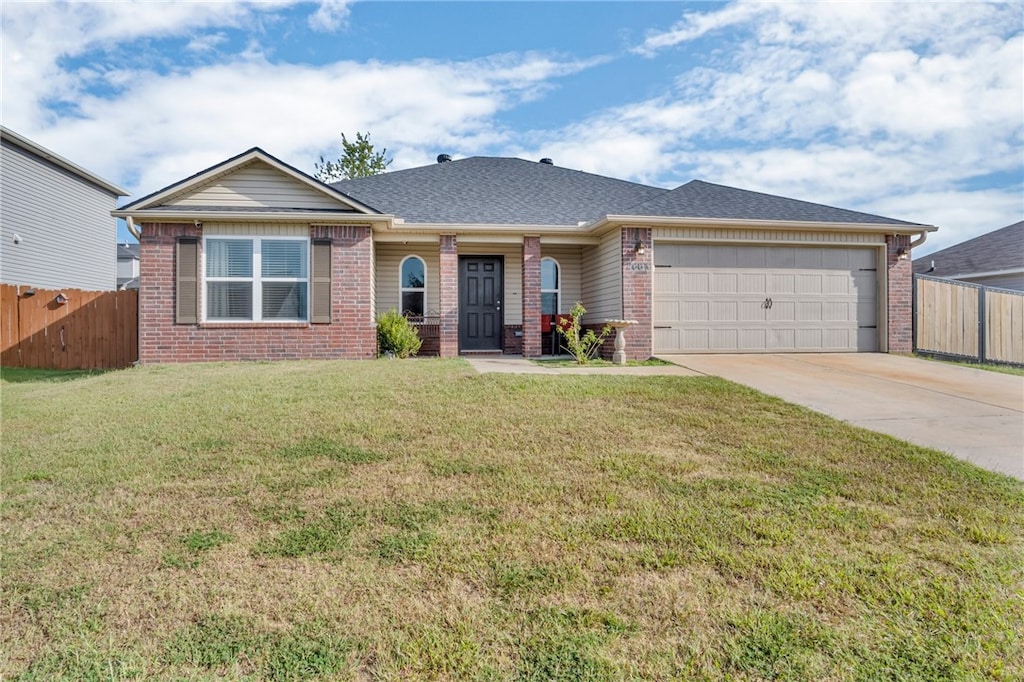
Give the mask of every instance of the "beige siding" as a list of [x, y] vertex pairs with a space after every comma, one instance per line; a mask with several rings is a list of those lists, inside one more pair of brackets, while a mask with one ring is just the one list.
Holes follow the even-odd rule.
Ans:
[[[548, 246], [542, 244], [542, 257], [553, 258], [560, 265], [561, 283], [560, 312], [569, 312], [576, 301], [583, 301], [582, 290], [582, 248], [577, 246]], [[585, 307], [588, 305], [584, 302]]]
[[203, 236], [309, 236], [309, 226], [295, 223], [217, 223], [206, 222], [203, 226]]
[[240, 208], [260, 207], [347, 210], [345, 204], [297, 180], [262, 162], [255, 162], [225, 176], [216, 178], [209, 183], [182, 196], [173, 197], [165, 203], [171, 206], [210, 206]]
[[675, 228], [659, 227], [653, 229], [653, 239], [669, 241], [703, 241], [723, 243], [730, 242], [756, 242], [778, 244], [866, 245], [877, 245], [886, 243], [884, 234], [844, 232], [732, 229], [691, 227]]
[[422, 258], [426, 267], [426, 314], [436, 314], [440, 311], [439, 296], [439, 252], [437, 244], [412, 244], [408, 245], [383, 243], [376, 243], [375, 248], [376, 309], [378, 314], [391, 309], [399, 309], [401, 304], [400, 297], [400, 265], [404, 257], [414, 255]]
[[582, 301], [588, 312], [588, 321], [595, 322], [611, 319], [622, 319], [622, 273], [621, 232], [617, 230], [605, 236], [598, 247], [584, 247], [582, 254], [582, 268], [581, 287]]
[[499, 256], [504, 257], [504, 299], [502, 303], [504, 315], [504, 325], [515, 325], [522, 324], [522, 295], [521, 291], [522, 271], [522, 245], [513, 243], [492, 245], [473, 243], [458, 243], [458, 255]]

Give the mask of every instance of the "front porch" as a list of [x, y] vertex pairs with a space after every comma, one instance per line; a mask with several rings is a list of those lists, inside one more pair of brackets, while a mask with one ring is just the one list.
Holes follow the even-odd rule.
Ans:
[[[374, 235], [375, 307], [378, 314], [394, 308], [404, 313], [416, 326], [423, 341], [420, 356], [452, 357], [475, 352], [496, 353], [534, 358], [557, 351], [559, 344], [551, 342], [554, 332], [543, 329], [543, 315], [566, 314], [578, 300], [587, 310], [584, 326], [599, 328], [607, 320], [629, 318], [640, 323], [627, 332], [627, 354], [630, 359], [645, 359], [651, 355], [651, 237], [649, 228], [616, 229], [600, 238], [576, 239], [503, 235], [404, 235], [402, 240]], [[647, 249], [637, 249], [638, 242], [646, 245]]]

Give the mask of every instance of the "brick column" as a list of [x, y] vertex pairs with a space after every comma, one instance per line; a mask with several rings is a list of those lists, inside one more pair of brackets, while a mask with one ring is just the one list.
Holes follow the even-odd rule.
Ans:
[[[653, 253], [652, 232], [651, 228], [623, 228], [621, 233], [622, 312], [624, 320], [636, 320], [638, 324], [625, 330], [626, 347], [625, 351], [628, 359], [644, 360], [652, 356], [652, 311]], [[638, 242], [643, 244], [643, 254], [637, 253], [636, 246]]]
[[458, 300], [458, 264], [457, 241], [456, 235], [441, 235], [439, 251], [439, 302], [440, 314], [439, 353], [440, 357], [456, 357], [458, 353], [458, 323], [459, 319]]
[[[912, 315], [913, 275], [910, 254], [910, 237], [906, 235], [887, 235], [886, 241], [888, 327], [887, 334], [889, 353], [909, 353], [913, 351], [913, 326]], [[901, 259], [898, 253], [900, 249], [905, 249], [906, 259]]]
[[331, 323], [344, 330], [344, 346], [349, 357], [372, 358], [377, 356], [375, 312], [372, 305], [372, 282], [373, 254], [372, 231], [369, 226], [337, 226], [333, 227], [314, 227], [312, 233], [313, 238], [332, 238], [332, 262]]
[[539, 236], [527, 236], [523, 238], [522, 253], [522, 352], [524, 357], [537, 357], [541, 355], [541, 252]]
[[139, 361], [144, 364], [167, 361], [175, 357], [176, 343], [169, 331], [175, 327], [176, 287], [176, 244], [179, 237], [202, 237], [202, 229], [190, 224], [160, 223], [146, 223], [141, 225], [140, 254], [139, 319]]

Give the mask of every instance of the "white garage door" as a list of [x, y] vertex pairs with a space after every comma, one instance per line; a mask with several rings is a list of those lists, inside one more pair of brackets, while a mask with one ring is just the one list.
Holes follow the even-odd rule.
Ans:
[[876, 251], [869, 248], [840, 248], [658, 244], [654, 247], [654, 351], [659, 353], [688, 352], [768, 352], [877, 351]]

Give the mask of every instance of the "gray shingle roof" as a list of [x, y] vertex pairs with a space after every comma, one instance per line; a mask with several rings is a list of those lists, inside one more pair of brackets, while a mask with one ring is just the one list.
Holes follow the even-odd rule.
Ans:
[[541, 163], [512, 158], [473, 157], [459, 160], [333, 183], [332, 187], [379, 211], [416, 223], [552, 225], [573, 225], [612, 214], [621, 214], [630, 207], [664, 193], [663, 189]]
[[[913, 261], [913, 272], [920, 274], [927, 274], [938, 277], [953, 277], [962, 275], [1018, 269], [1024, 267], [1024, 220], [935, 252]], [[933, 260], [936, 268], [929, 272]]]
[[694, 180], [673, 190], [659, 188], [545, 164], [513, 158], [473, 157], [459, 160], [333, 183], [332, 187], [377, 210], [416, 223], [555, 225], [573, 225], [610, 215], [824, 222], [867, 224], [917, 225], [909, 222]]
[[628, 215], [750, 220], [763, 220], [877, 224], [912, 225], [916, 224], [875, 215], [715, 184], [694, 180], [640, 205], [631, 207]]

